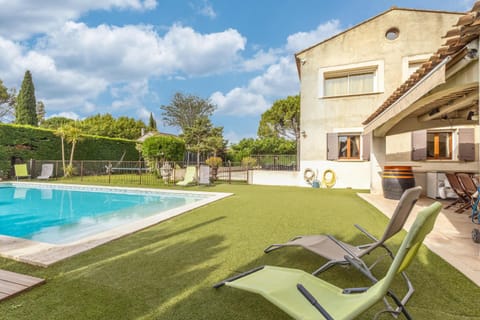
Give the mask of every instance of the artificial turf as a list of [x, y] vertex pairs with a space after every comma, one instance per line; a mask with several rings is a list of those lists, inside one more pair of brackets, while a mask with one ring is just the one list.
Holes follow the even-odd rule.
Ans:
[[[213, 319], [290, 319], [287, 315], [258, 295], [226, 287], [213, 290], [212, 285], [225, 278], [259, 265], [276, 265], [297, 268], [311, 272], [326, 261], [305, 250], [287, 247], [264, 255], [263, 249], [271, 243], [283, 242], [298, 234], [329, 233], [340, 239], [358, 244], [368, 242], [352, 225], [357, 222], [374, 234], [381, 235], [388, 219], [357, 196], [355, 190], [331, 190], [307, 188], [236, 185], [217, 185], [212, 187], [190, 187], [189, 190], [232, 192], [233, 196], [104, 245], [46, 268], [36, 267], [0, 258], [0, 268], [44, 278], [47, 283], [0, 303], [0, 319]], [[424, 247], [408, 271], [416, 291], [407, 306], [414, 319], [480, 319], [478, 308], [480, 289], [455, 269]], [[352, 268], [334, 267], [319, 276], [341, 287], [365, 286], [370, 283]], [[383, 305], [378, 304], [363, 315], [361, 319], [370, 319]], [[389, 266], [387, 259], [375, 268], [375, 274], [381, 275]], [[397, 249], [404, 233], [393, 238], [390, 242], [392, 248]], [[401, 292], [403, 287], [399, 279], [394, 289]], [[392, 318], [386, 314], [378, 319]]]

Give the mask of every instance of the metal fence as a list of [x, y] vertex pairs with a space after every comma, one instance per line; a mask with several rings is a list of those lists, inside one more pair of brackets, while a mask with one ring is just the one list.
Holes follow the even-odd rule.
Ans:
[[253, 155], [252, 158], [256, 159], [255, 169], [278, 171], [294, 171], [298, 170], [297, 167], [297, 159], [296, 155]]
[[[181, 162], [165, 162], [154, 164], [150, 166], [144, 161], [73, 161], [72, 175], [68, 179], [71, 181], [91, 182], [107, 184], [135, 184], [146, 185], [173, 184], [178, 181], [183, 180], [187, 165], [187, 163]], [[236, 182], [247, 182], [249, 173], [248, 168], [244, 167], [237, 163], [228, 162], [217, 168], [211, 168], [211, 182], [220, 181], [229, 183]], [[62, 161], [58, 160], [29, 160], [27, 164], [28, 171], [33, 180], [41, 174], [43, 164], [49, 163], [54, 165], [53, 174], [52, 179], [63, 179], [64, 175]], [[14, 179], [15, 175], [13, 169], [13, 165], [6, 161], [0, 164], [5, 169], [3, 173], [3, 179]], [[189, 166], [196, 166], [196, 164], [188, 163]]]

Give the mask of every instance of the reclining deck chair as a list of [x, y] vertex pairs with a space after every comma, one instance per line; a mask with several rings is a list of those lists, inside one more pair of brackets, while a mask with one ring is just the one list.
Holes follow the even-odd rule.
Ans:
[[18, 182], [19, 178], [29, 178], [31, 177], [29, 173], [28, 174], [27, 164], [15, 164], [14, 167], [15, 176]]
[[42, 167], [41, 174], [35, 178], [40, 179], [48, 180], [53, 174], [53, 164], [49, 163], [50, 164], [42, 164]]
[[471, 204], [466, 208], [471, 208], [472, 205], [475, 201], [475, 195], [477, 191], [477, 186], [475, 182], [471, 176], [469, 174], [465, 173], [456, 173], [456, 175], [461, 184], [462, 185], [468, 199], [469, 204]]
[[194, 182], [195, 180], [196, 182], [196, 167], [194, 166], [187, 166], [186, 169], [184, 177], [184, 180], [177, 182], [176, 185], [183, 186], [185, 186]]
[[[422, 188], [418, 186], [406, 190], [402, 195], [382, 237], [379, 240], [358, 225], [354, 226], [375, 242], [359, 246], [353, 246], [347, 243], [342, 242], [329, 235], [316, 235], [298, 236], [283, 244], [272, 244], [263, 251], [267, 253], [286, 246], [301, 246], [329, 260], [328, 262], [313, 272], [313, 276], [324, 271], [336, 264], [350, 264], [345, 258], [345, 254], [356, 258], [360, 258], [365, 255], [380, 247], [384, 248], [393, 259], [393, 254], [390, 249], [383, 243], [401, 231], [413, 207], [420, 195]], [[378, 261], [369, 267], [372, 268]]]
[[[400, 309], [396, 310], [388, 308], [378, 313], [388, 312], [397, 315], [402, 312], [407, 319], [412, 319], [402, 302], [388, 289], [397, 274], [402, 273], [411, 263], [426, 236], [433, 228], [436, 219], [442, 207], [440, 203], [436, 202], [421, 211], [403, 241], [392, 263], [385, 276], [381, 280], [371, 279], [375, 282], [371, 287], [342, 289], [310, 274], [296, 269], [268, 266], [259, 267], [215, 284], [213, 288], [218, 288], [224, 285], [260, 294], [265, 298], [296, 319], [326, 319], [353, 319], [357, 317], [387, 296], [391, 297]], [[356, 265], [353, 259], [351, 264]]]
[[459, 179], [456, 174], [452, 173], [445, 173], [445, 174], [450, 185], [458, 197], [457, 199], [445, 207], [445, 209], [447, 209], [458, 204], [460, 204], [459, 208], [454, 211], [461, 214], [466, 208], [470, 207], [470, 200], [466, 192], [460, 182]]

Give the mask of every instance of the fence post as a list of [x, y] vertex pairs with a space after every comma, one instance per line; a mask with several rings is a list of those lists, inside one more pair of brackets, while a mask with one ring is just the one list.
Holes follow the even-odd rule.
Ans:
[[111, 181], [111, 177], [112, 165], [110, 160], [108, 163], [108, 182], [110, 185]]
[[81, 181], [83, 181], [83, 168], [84, 164], [83, 159], [80, 163], [80, 171]]
[[228, 183], [231, 184], [231, 162], [232, 161], [228, 160], [228, 165], [229, 171], [228, 169], [229, 175]]
[[139, 169], [138, 168], [139, 172], [139, 183], [141, 186], [142, 182], [142, 166], [141, 168], [142, 164], [140, 160], [138, 162], [138, 166], [137, 166]]

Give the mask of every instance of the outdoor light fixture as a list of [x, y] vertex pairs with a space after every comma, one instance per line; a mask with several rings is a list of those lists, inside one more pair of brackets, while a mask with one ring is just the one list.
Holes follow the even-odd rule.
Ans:
[[472, 48], [468, 49], [466, 56], [467, 58], [472, 60], [478, 58], [478, 50], [475, 48]]
[[304, 129], [303, 131], [302, 129], [301, 133], [302, 137], [306, 138], [307, 135]]

